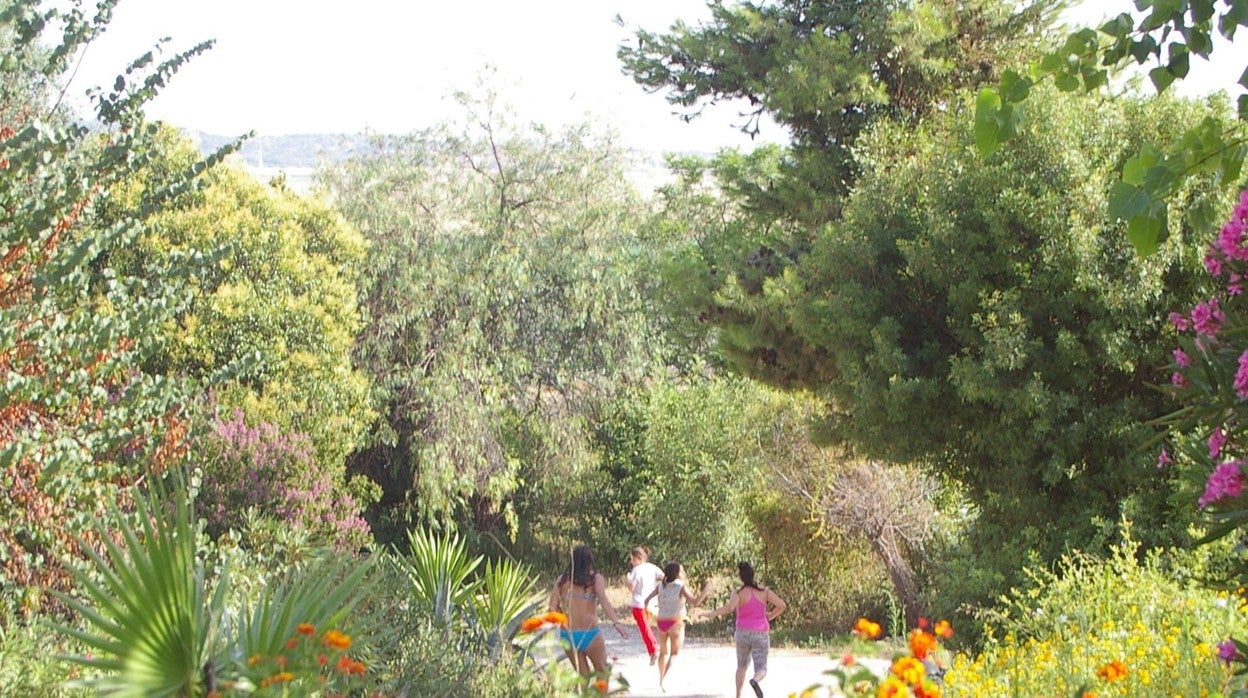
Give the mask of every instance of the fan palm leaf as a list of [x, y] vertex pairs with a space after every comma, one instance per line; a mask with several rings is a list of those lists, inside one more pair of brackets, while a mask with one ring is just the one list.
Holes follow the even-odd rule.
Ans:
[[218, 624], [225, 604], [226, 574], [217, 579], [215, 592], [210, 595], [204, 568], [196, 559], [196, 529], [191, 513], [191, 502], [182, 477], [174, 475], [172, 489], [157, 478], [136, 500], [134, 518], [126, 518], [112, 502], [107, 507], [116, 532], [102, 519], [93, 524], [105, 549], [102, 555], [80, 540], [92, 559], [92, 569], [75, 573], [84, 597], [56, 595], [83, 618], [82, 628], [53, 623], [54, 630], [75, 638], [99, 654], [67, 657], [63, 659], [102, 671], [103, 675], [82, 683], [102, 693], [125, 696], [194, 696], [203, 691], [204, 671], [216, 650]]

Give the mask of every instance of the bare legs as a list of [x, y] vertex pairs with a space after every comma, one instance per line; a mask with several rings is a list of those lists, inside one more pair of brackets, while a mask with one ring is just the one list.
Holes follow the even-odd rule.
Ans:
[[664, 688], [664, 681], [674, 658], [680, 651], [683, 645], [684, 629], [684, 622], [677, 622], [673, 627], [666, 631], [660, 630], [659, 645], [659, 656], [658, 660], [660, 689]]
[[571, 664], [583, 677], [588, 678], [591, 674], [591, 666], [593, 673], [601, 673], [609, 668], [606, 659], [605, 639], [599, 633], [591, 642], [588, 648], [584, 651], [575, 650], [570, 646], [565, 646], [566, 653]]

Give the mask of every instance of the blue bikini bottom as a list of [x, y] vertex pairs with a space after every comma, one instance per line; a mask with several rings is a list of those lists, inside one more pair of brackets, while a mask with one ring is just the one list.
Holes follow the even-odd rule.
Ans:
[[573, 650], [583, 652], [587, 651], [595, 638], [600, 634], [600, 627], [587, 628], [589, 629], [577, 630], [561, 629], [561, 639], [570, 645]]

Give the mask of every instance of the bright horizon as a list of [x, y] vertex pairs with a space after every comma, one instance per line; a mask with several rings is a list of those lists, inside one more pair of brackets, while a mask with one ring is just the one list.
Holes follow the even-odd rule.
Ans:
[[[151, 49], [160, 37], [170, 36], [164, 56], [213, 38], [217, 46], [191, 61], [147, 108], [150, 116], [189, 130], [231, 137], [254, 130], [261, 136], [309, 133], [412, 132], [454, 117], [457, 111], [449, 95], [455, 90], [472, 90], [488, 65], [497, 72], [491, 84], [521, 120], [554, 126], [589, 121], [618, 133], [624, 146], [646, 152], [705, 151], [786, 140], [782, 129], [767, 121], [755, 142], [736, 128], [739, 108], [729, 103], [712, 108], [689, 124], [679, 119], [661, 94], [649, 94], [622, 73], [615, 54], [618, 43], [630, 40], [632, 27], [663, 30], [679, 19], [692, 25], [709, 17], [706, 0], [470, 0], [458, 3], [382, 0], [359, 0], [348, 5], [318, 0], [121, 0], [106, 32], [88, 49], [69, 92], [72, 97], [95, 85], [107, 85], [134, 58]], [[1248, 36], [1233, 46], [1217, 45], [1215, 65], [1193, 59], [1190, 77], [1176, 85], [1182, 94], [1197, 95], [1220, 89], [1237, 90], [1235, 84], [1248, 61]], [[1087, 0], [1067, 13], [1070, 24], [1090, 24], [1131, 7], [1129, 0]], [[613, 21], [618, 13], [625, 22], [623, 29]]]

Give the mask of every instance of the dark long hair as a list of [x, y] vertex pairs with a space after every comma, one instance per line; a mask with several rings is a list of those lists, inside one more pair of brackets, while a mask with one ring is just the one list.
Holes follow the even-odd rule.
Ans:
[[595, 565], [591, 548], [587, 545], [582, 544], [577, 546], [573, 549], [571, 562], [565, 569], [559, 579], [559, 585], [569, 580], [574, 584], [581, 587], [593, 587], [598, 571]]
[[742, 561], [738, 565], [739, 575], [742, 582], [742, 588], [749, 587], [759, 591], [764, 591], [765, 589], [757, 584], [755, 577], [755, 572], [752, 566], [748, 562]]
[[681, 564], [677, 561], [670, 561], [665, 564], [663, 571], [664, 573], [664, 586], [671, 584], [679, 578]]

